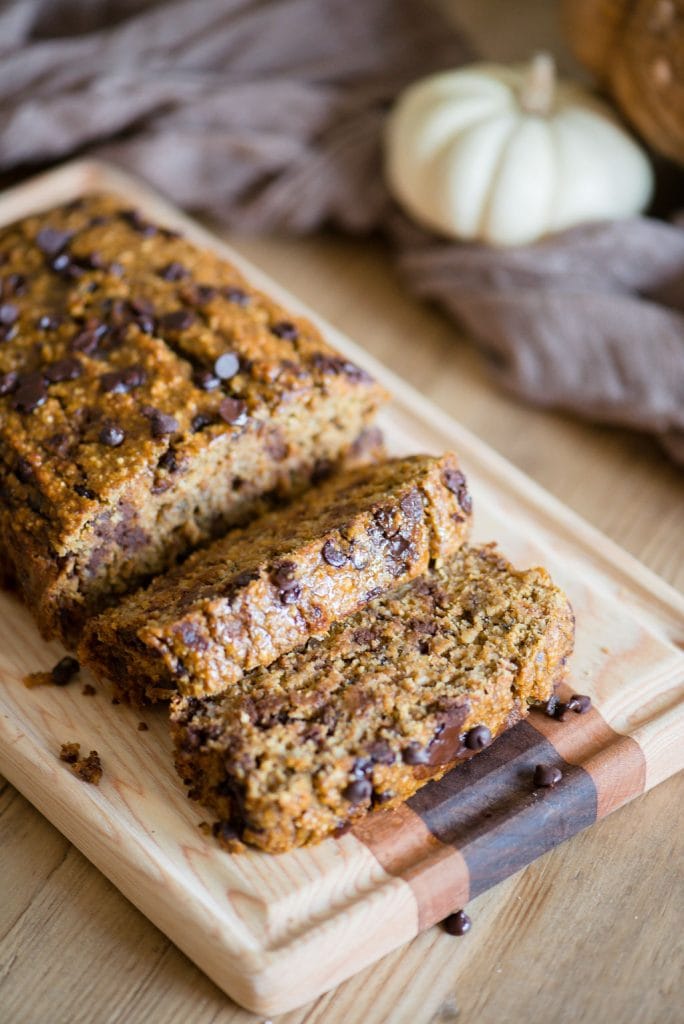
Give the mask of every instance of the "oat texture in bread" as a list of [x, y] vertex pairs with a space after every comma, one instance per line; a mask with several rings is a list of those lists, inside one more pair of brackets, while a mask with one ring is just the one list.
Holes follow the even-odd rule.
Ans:
[[319, 638], [242, 678], [221, 696], [203, 699], [176, 697], [171, 708], [177, 770], [194, 797], [218, 818], [214, 830], [228, 850], [238, 851], [247, 843], [272, 853], [318, 840], [373, 810], [407, 798], [426, 782], [488, 745], [498, 734], [526, 715], [529, 705], [549, 699], [573, 648], [574, 621], [568, 601], [542, 568], [516, 571], [494, 547], [464, 547], [446, 564], [379, 598]]
[[339, 473], [292, 503], [228, 534], [89, 623], [78, 654], [99, 677], [112, 681], [120, 694], [136, 703], [172, 697], [178, 692], [190, 696], [207, 696], [232, 686], [246, 671], [268, 664], [374, 599], [379, 593], [396, 588], [452, 555], [468, 536], [471, 502], [464, 477], [453, 454], [440, 457], [412, 456]]
[[249, 284], [233, 265], [146, 218], [119, 198], [99, 194], [26, 219], [0, 231], [0, 541], [4, 581], [18, 586], [44, 634], [74, 644], [87, 617], [119, 595], [169, 567], [190, 550], [260, 512], [268, 504], [294, 494], [343, 458], [370, 424], [385, 394], [369, 375], [333, 350], [310, 321], [291, 314]]

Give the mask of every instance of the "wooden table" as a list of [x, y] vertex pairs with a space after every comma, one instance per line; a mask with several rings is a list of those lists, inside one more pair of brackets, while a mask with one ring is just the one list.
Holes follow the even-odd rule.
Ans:
[[[473, 931], [457, 940], [434, 928], [308, 1007], [277, 1018], [280, 1024], [407, 1024], [524, 1021], [534, 1024], [681, 1024], [684, 1001], [682, 939], [684, 835], [679, 822], [684, 795], [682, 778], [675, 778], [558, 848], [470, 904]], [[684, 590], [684, 476], [665, 459], [653, 441], [631, 433], [586, 425], [564, 416], [533, 410], [508, 398], [489, 384], [472, 349], [445, 318], [409, 298], [392, 270], [389, 252], [379, 243], [328, 238], [313, 240], [230, 240], [237, 248], [517, 465], [670, 582]], [[247, 1024], [261, 1019], [236, 1007], [9, 785], [0, 781], [0, 1024]], [[441, 0], [455, 9], [485, 53], [500, 60], [525, 56], [537, 45], [559, 50], [558, 29], [549, 0], [519, 0], [512, 34], [509, 0]]]
[[[470, 903], [473, 931], [457, 940], [434, 928], [310, 1006], [277, 1019], [284, 1024], [422, 1024], [451, 1021], [609, 1022], [613, 1024], [665, 1024], [682, 1020], [682, 872], [684, 835], [680, 825], [684, 786], [677, 777], [547, 855], [516, 876]], [[520, 405], [489, 385], [474, 351], [445, 318], [406, 296], [382, 244], [329, 238], [313, 240], [240, 240], [239, 249], [573, 508], [674, 585], [684, 588], [684, 478], [648, 439], [630, 433], [585, 425], [569, 418]], [[0, 1021], [15, 1024], [116, 1024], [246, 1024], [260, 1019], [236, 1007], [7, 783], [0, 790]]]

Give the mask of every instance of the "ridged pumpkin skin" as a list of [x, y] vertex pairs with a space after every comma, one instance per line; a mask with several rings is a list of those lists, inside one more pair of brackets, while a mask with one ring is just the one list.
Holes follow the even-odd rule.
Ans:
[[582, 63], [594, 73], [641, 135], [658, 152], [684, 165], [684, 0], [564, 0], [563, 14], [566, 33], [575, 54]]

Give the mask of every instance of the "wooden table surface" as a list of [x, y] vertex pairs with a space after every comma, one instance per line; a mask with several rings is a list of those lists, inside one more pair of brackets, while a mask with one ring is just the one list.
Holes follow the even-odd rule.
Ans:
[[[472, 932], [454, 939], [435, 927], [311, 1005], [277, 1018], [279, 1024], [409, 1024], [524, 1021], [538, 1024], [681, 1024], [684, 1001], [682, 937], [684, 834], [680, 823], [684, 789], [682, 777], [673, 779], [541, 858], [527, 869], [471, 902]], [[489, 385], [472, 347], [444, 317], [409, 298], [392, 270], [390, 253], [379, 243], [326, 237], [313, 240], [230, 240], [240, 250], [571, 507], [675, 586], [684, 589], [684, 478], [649, 439], [631, 433], [583, 424], [568, 417], [522, 406]], [[10, 785], [0, 780], [0, 1024], [244, 1024], [264, 1020], [237, 1007], [203, 975]], [[509, 56], [510, 37], [501, 18], [484, 19], [479, 2], [461, 0], [475, 35], [488, 28], [495, 57]], [[530, 25], [524, 48], [553, 36], [542, 0], [528, 0], [518, 8]]]

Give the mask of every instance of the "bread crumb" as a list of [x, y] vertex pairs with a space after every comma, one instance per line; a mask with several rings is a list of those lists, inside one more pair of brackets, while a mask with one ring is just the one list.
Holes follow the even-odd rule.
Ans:
[[72, 742], [61, 744], [60, 753], [60, 759], [68, 763], [71, 770], [82, 781], [98, 786], [104, 773], [99, 755], [96, 750], [91, 750], [87, 757], [80, 758], [80, 744]]

